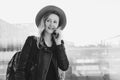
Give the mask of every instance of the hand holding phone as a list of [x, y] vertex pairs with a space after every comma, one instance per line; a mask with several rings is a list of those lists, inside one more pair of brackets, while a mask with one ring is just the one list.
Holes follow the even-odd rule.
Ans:
[[61, 44], [61, 27], [59, 27], [53, 32], [53, 36], [55, 40], [56, 44], [59, 44], [57, 45]]
[[61, 27], [59, 27], [55, 30], [54, 30], [53, 34], [55, 38], [58, 38], [61, 33]]
[[56, 32], [56, 29], [53, 33], [53, 35], [56, 39], [57, 38], [59, 37], [59, 33]]

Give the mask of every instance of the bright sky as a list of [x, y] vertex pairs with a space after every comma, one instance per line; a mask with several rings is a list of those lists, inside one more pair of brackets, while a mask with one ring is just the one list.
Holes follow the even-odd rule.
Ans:
[[63, 38], [68, 41], [74, 42], [76, 45], [80, 45], [93, 44], [100, 43], [101, 40], [104, 40], [110, 37], [113, 37], [120, 34], [120, 29], [119, 31], [120, 23], [120, 0], [0, 0], [0, 19], [2, 19], [10, 23], [34, 23], [34, 19], [38, 11], [43, 7], [49, 4], [52, 4], [58, 6], [64, 10], [67, 16], [67, 25], [65, 29], [63, 31]]

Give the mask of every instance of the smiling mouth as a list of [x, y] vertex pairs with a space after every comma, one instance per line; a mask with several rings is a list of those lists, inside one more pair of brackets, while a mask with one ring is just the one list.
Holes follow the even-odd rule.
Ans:
[[48, 27], [48, 29], [53, 30], [55, 30], [55, 28], [52, 28]]

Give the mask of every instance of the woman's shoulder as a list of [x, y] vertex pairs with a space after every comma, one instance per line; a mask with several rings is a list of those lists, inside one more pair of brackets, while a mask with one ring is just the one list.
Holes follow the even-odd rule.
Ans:
[[26, 38], [28, 39], [37, 40], [38, 37], [34, 35], [31, 35]]
[[38, 37], [34, 35], [31, 35], [27, 37], [26, 41], [31, 42], [36, 42]]

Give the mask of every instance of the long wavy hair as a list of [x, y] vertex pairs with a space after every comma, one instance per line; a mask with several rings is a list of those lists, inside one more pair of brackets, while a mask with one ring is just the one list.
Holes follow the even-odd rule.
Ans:
[[[39, 44], [40, 45], [45, 46], [44, 44], [43, 37], [44, 39], [45, 29], [45, 22], [49, 16], [51, 14], [55, 14], [59, 16], [56, 12], [50, 12], [46, 14], [42, 17], [42, 18], [39, 24], [38, 31], [39, 29], [38, 34], [39, 36], [37, 38], [37, 47], [40, 48]], [[44, 27], [44, 30], [41, 31], [39, 27]], [[60, 22], [59, 21], [59, 23], [60, 23]]]

